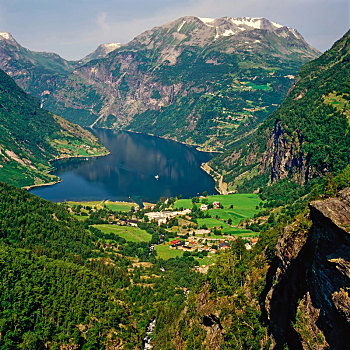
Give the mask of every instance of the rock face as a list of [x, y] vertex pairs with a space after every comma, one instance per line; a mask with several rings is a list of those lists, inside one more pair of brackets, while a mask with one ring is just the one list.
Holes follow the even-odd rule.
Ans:
[[286, 342], [290, 349], [349, 349], [350, 315], [350, 187], [339, 193], [338, 197], [320, 201], [311, 202], [310, 209], [311, 228], [300, 222], [292, 227], [288, 227], [276, 247], [276, 263], [271, 268], [269, 274], [270, 282], [266, 290], [265, 307], [267, 317], [269, 321], [272, 335], [276, 343], [275, 348], [281, 350]]
[[272, 182], [287, 178], [292, 178], [303, 185], [311, 176], [310, 174], [309, 159], [301, 150], [301, 145], [303, 141], [303, 136], [301, 132], [297, 131], [292, 139], [289, 136], [284, 130], [279, 120], [277, 120], [274, 125], [271, 135], [266, 144], [266, 151], [263, 155], [262, 160], [262, 165], [259, 172], [263, 172], [267, 170], [270, 172], [270, 178]]

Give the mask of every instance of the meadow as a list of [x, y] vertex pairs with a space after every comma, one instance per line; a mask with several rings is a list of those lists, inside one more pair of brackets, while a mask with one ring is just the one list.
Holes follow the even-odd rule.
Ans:
[[111, 210], [116, 211], [121, 211], [126, 212], [130, 211], [132, 207], [137, 208], [138, 208], [138, 204], [131, 202], [116, 202], [108, 201], [101, 200], [103, 201], [80, 201], [78, 202], [74, 201], [70, 201], [66, 203], [71, 206], [76, 206], [80, 205], [84, 207], [90, 206], [89, 207], [98, 209], [102, 209], [106, 207]]
[[157, 257], [164, 260], [167, 260], [171, 258], [174, 258], [183, 256], [183, 251], [175, 249], [170, 249], [168, 244], [162, 244], [161, 245], [157, 245], [155, 248], [157, 253]]
[[127, 226], [123, 226], [104, 224], [101, 224], [97, 225], [92, 225], [95, 227], [101, 230], [102, 232], [107, 233], [113, 233], [123, 238], [128, 241], [135, 242], [149, 242], [151, 239], [151, 235], [145, 231], [137, 227]]

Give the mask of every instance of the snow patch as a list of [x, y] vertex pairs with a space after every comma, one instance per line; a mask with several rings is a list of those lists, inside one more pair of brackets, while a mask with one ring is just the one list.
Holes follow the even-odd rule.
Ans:
[[271, 20], [271, 24], [277, 28], [282, 28], [283, 26], [275, 22], [272, 22]]
[[115, 49], [121, 47], [121, 43], [108, 43], [103, 45], [105, 46], [103, 47]]
[[11, 34], [7, 32], [0, 32], [0, 36], [4, 38], [4, 39], [11, 40], [12, 38]]
[[187, 22], [185, 21], [183, 21], [179, 26], [177, 30], [177, 32], [181, 32], [180, 31], [185, 23]]
[[200, 19], [204, 24], [208, 24], [214, 22], [215, 20], [215, 18], [204, 18], [198, 17], [198, 19]]
[[223, 36], [230, 36], [235, 34], [235, 32], [233, 32], [230, 28], [229, 30], [225, 30], [224, 34], [223, 32], [222, 35]]
[[242, 18], [231, 18], [231, 22], [236, 25], [239, 26], [243, 25], [248, 26], [255, 29], [261, 29], [262, 25], [262, 18], [254, 18], [248, 17], [244, 17]]

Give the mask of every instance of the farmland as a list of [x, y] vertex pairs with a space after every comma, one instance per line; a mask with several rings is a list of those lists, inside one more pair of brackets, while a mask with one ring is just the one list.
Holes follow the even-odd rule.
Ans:
[[145, 231], [137, 227], [125, 226], [111, 225], [105, 224], [102, 224], [98, 225], [93, 225], [100, 230], [105, 233], [113, 233], [123, 238], [127, 241], [136, 242], [149, 242], [151, 238], [151, 235]]

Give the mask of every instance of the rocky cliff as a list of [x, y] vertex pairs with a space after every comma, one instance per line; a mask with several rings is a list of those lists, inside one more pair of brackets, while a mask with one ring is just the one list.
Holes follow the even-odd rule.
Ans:
[[269, 282], [266, 289], [265, 310], [276, 349], [281, 349], [287, 344], [290, 349], [349, 349], [348, 337], [350, 330], [350, 187], [339, 193], [338, 197], [320, 201], [311, 202], [310, 207], [309, 221], [298, 221], [292, 226], [287, 227], [276, 247], [276, 261], [269, 271]]

